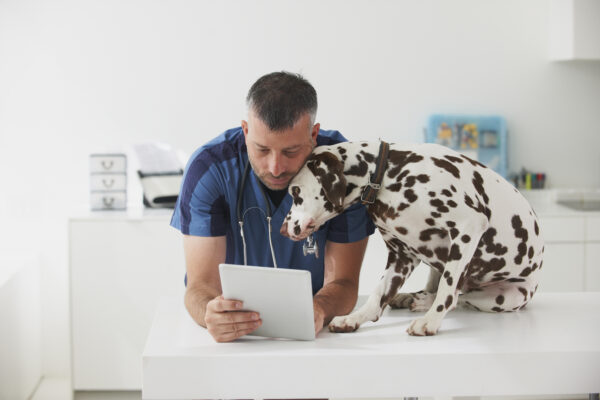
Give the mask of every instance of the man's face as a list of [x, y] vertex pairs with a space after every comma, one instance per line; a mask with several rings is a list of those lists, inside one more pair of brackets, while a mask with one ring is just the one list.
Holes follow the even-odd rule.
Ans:
[[271, 190], [281, 190], [286, 189], [290, 181], [302, 167], [315, 146], [319, 128], [319, 123], [312, 126], [309, 113], [302, 116], [293, 126], [282, 131], [272, 131], [250, 109], [247, 121], [242, 121], [242, 126], [248, 151], [249, 161], [255, 173], [263, 183]]

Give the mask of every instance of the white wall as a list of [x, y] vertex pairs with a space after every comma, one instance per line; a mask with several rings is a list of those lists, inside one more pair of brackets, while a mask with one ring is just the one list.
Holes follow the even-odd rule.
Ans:
[[264, 73], [282, 69], [301, 72], [318, 88], [320, 106], [318, 118], [324, 128], [340, 129], [351, 140], [383, 138], [392, 141], [420, 141], [426, 117], [433, 112], [498, 113], [507, 117], [510, 137], [509, 167], [514, 171], [524, 167], [548, 172], [549, 183], [557, 187], [600, 186], [600, 130], [596, 115], [600, 105], [600, 62], [550, 63], [547, 58], [547, 4], [545, 0], [447, 1], [210, 1], [112, 0], [82, 1], [0, 0], [0, 217], [3, 222], [0, 239], [40, 247], [43, 255], [44, 369], [47, 375], [69, 375], [66, 217], [76, 204], [87, 202], [87, 153], [101, 149], [151, 140], [166, 141], [190, 153], [200, 144], [244, 118], [244, 97], [251, 83]]

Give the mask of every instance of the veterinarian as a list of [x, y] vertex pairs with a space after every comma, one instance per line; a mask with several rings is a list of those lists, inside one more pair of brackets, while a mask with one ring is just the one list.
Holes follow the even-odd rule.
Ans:
[[[317, 334], [335, 315], [344, 315], [351, 311], [357, 299], [360, 270], [369, 235], [375, 231], [363, 205], [354, 206], [325, 224], [313, 236], [321, 254], [303, 254], [303, 242], [294, 242], [278, 233], [293, 199], [287, 192], [289, 182], [304, 164], [315, 146], [334, 144], [346, 140], [339, 132], [322, 130], [319, 123], [315, 123], [317, 108], [317, 95], [312, 85], [301, 76], [285, 72], [276, 72], [261, 77], [252, 85], [247, 96], [248, 114], [239, 127], [226, 131], [194, 152], [186, 167], [181, 190], [170, 225], [182, 231], [186, 264], [186, 282], [185, 305], [192, 318], [209, 332], [218, 343], [232, 341], [257, 329], [261, 325], [260, 315], [254, 312], [242, 312], [240, 302], [222, 298], [218, 264], [225, 263], [270, 266], [302, 268], [311, 271], [314, 300], [315, 330]], [[243, 222], [241, 235], [239, 221]], [[269, 235], [269, 223], [273, 229]]]

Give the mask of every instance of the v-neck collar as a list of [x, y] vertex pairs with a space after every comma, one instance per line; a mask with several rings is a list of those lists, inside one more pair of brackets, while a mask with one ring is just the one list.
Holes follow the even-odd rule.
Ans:
[[275, 205], [266, 191], [264, 191], [264, 197], [261, 192], [262, 188], [262, 184], [259, 179], [252, 168], [250, 176], [256, 197], [256, 199], [260, 207], [264, 209], [265, 213], [267, 212], [267, 208], [265, 202], [265, 200], [269, 202], [269, 204], [272, 214], [271, 216], [274, 221], [279, 220], [283, 221], [285, 215], [291, 206], [292, 200], [291, 196], [287, 192], [278, 207], [275, 207]]

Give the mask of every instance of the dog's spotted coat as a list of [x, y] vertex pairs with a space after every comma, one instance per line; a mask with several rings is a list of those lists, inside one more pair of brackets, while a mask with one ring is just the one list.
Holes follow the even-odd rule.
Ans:
[[[364, 306], [349, 315], [334, 318], [329, 326], [330, 331], [341, 332], [355, 331], [364, 322], [377, 320], [387, 305], [397, 308], [407, 307], [414, 311], [427, 311], [424, 316], [413, 321], [407, 330], [410, 335], [432, 335], [437, 332], [446, 313], [459, 303], [477, 310], [491, 312], [515, 311], [525, 307], [535, 293], [542, 264], [544, 245], [536, 216], [529, 204], [517, 190], [495, 172], [476, 161], [442, 146], [432, 144], [406, 145], [391, 144], [388, 165], [376, 201], [367, 207], [369, 214], [380, 231], [389, 250], [387, 265], [381, 281]], [[289, 191], [294, 201], [280, 232], [300, 241], [326, 221], [360, 200], [361, 194], [374, 170], [380, 143], [342, 143], [337, 145], [317, 147], [306, 164], [290, 183]], [[432, 268], [426, 289], [417, 293], [397, 293], [421, 260]]]

